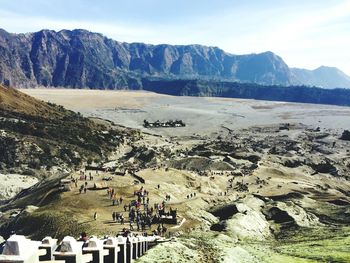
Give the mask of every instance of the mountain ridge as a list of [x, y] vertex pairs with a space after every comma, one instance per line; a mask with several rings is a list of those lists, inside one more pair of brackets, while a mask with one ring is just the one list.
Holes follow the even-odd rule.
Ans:
[[[231, 54], [219, 48], [200, 45], [172, 45], [164, 44], [156, 45], [141, 43], [130, 43], [115, 41], [99, 33], [95, 33], [82, 29], [56, 31], [52, 30], [43, 30], [31, 33], [12, 34], [2, 29], [0, 33], [0, 82], [9, 86], [24, 87], [47, 86], [59, 87], [117, 89], [123, 88], [136, 89], [142, 89], [141, 77], [158, 77], [166, 79], [196, 79], [230, 81], [268, 85], [279, 85], [286, 86], [303, 84], [311, 86], [340, 87], [324, 79], [322, 83], [310, 73], [305, 70], [289, 68], [281, 57], [270, 51], [256, 54], [238, 55]], [[343, 79], [334, 82], [344, 88], [350, 88], [350, 78], [343, 73], [337, 75]]]

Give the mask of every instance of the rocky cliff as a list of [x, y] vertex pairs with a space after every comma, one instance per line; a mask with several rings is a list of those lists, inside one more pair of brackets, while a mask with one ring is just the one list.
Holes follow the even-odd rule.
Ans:
[[293, 74], [281, 58], [271, 52], [267, 52], [259, 54], [241, 55], [235, 55], [229, 54], [216, 47], [209, 47], [198, 45], [179, 46], [165, 45], [149, 45], [141, 43], [123, 43], [109, 39], [98, 33], [93, 33], [83, 30], [63, 30], [58, 32], [47, 30], [43, 30], [39, 32], [23, 34], [12, 34], [0, 29], [0, 82], [9, 85], [20, 87], [27, 87], [40, 85], [47, 86], [57, 86], [77, 88], [87, 87], [92, 88], [128, 88], [132, 89], [141, 87], [140, 78], [147, 76], [167, 78], [191, 78], [210, 79], [260, 83], [268, 85], [272, 84], [289, 85], [296, 82]]
[[286, 63], [278, 56], [271, 52], [266, 52], [258, 54], [240, 55], [229, 54], [218, 48], [198, 45], [149, 45], [142, 43], [124, 43], [112, 40], [100, 34], [82, 30], [63, 30], [58, 32], [47, 30], [24, 34], [12, 34], [0, 29], [0, 83], [18, 87], [47, 86], [77, 88], [118, 89], [124, 88], [133, 89], [142, 88], [141, 77], [156, 77], [166, 79], [195, 79], [244, 82], [268, 85], [281, 85], [285, 86], [301, 84], [331, 88], [339, 87], [346, 88], [350, 87], [350, 78], [337, 69], [323, 67], [314, 71], [310, 71], [298, 69], [290, 69]]

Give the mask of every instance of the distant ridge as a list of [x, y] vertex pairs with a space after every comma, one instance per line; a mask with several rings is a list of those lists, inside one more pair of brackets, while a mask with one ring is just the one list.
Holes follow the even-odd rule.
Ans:
[[282, 58], [271, 52], [266, 52], [258, 54], [240, 55], [230, 54], [216, 47], [210, 47], [198, 45], [151, 45], [140, 43], [124, 43], [112, 40], [100, 34], [78, 29], [73, 31], [65, 30], [58, 31], [44, 30], [35, 33], [17, 34], [12, 34], [0, 29], [0, 83], [18, 87], [50, 86], [58, 87], [106, 89], [142, 89], [142, 77], [154, 77], [166, 79], [195, 79], [221, 81], [233, 81], [245, 83], [255, 83], [265, 85], [278, 85], [287, 86], [300, 84], [330, 88], [350, 88], [350, 78], [337, 69], [329, 68], [323, 68], [313, 71], [298, 69], [290, 69]]
[[350, 77], [335, 67], [330, 67], [322, 66], [314, 70], [310, 70], [293, 68], [291, 69], [294, 74], [299, 81], [305, 85], [322, 87], [327, 88], [341, 87], [346, 88], [350, 88]]

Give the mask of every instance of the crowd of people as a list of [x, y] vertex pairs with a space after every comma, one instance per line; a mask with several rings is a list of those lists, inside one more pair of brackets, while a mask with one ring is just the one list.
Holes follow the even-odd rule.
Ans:
[[[171, 199], [171, 195], [165, 192], [164, 200], [159, 203], [156, 202], [150, 205], [150, 192], [145, 189], [143, 185], [139, 189], [135, 190], [133, 194], [136, 199], [126, 202], [122, 196], [117, 196], [116, 190], [111, 187], [107, 187], [106, 194], [113, 206], [119, 206], [123, 205], [123, 211], [112, 211], [112, 221], [124, 225], [127, 221], [129, 224], [128, 231], [136, 231], [146, 233], [147, 230], [156, 235], [166, 235], [167, 229], [164, 224], [177, 224], [177, 209], [168, 208], [167, 204]], [[80, 181], [84, 181], [79, 189], [79, 193], [86, 193], [88, 184], [87, 179], [94, 180], [91, 172], [88, 173], [90, 177], [87, 177], [87, 171], [80, 173]], [[196, 193], [194, 192], [186, 196], [187, 199], [191, 199], [196, 197]], [[159, 183], [155, 188], [160, 191], [161, 186]], [[77, 188], [78, 178], [73, 181]], [[97, 220], [97, 211], [94, 214], [94, 220]], [[157, 225], [157, 227], [152, 229], [152, 225]], [[124, 228], [125, 232], [128, 228]]]

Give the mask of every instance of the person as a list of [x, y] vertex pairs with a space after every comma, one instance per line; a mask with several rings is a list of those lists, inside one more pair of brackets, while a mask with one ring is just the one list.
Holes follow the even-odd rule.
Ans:
[[94, 215], [94, 220], [97, 220], [97, 212], [95, 212]]
[[137, 231], [140, 231], [140, 221], [138, 220], [136, 220], [137, 227]]
[[157, 187], [159, 191], [160, 188], [160, 184], [159, 183]]
[[113, 212], [112, 214], [113, 222], [116, 221], [116, 212]]
[[88, 240], [87, 233], [86, 232], [82, 232], [79, 239], [77, 240], [79, 241], [83, 241], [84, 243], [83, 244], [83, 248]]
[[120, 222], [123, 226], [124, 224], [124, 218], [123, 214], [121, 214], [120, 218]]
[[158, 224], [157, 231], [160, 235], [162, 232], [162, 228], [160, 224]]
[[162, 236], [165, 236], [166, 231], [167, 233], [167, 228], [164, 226], [162, 226]]

